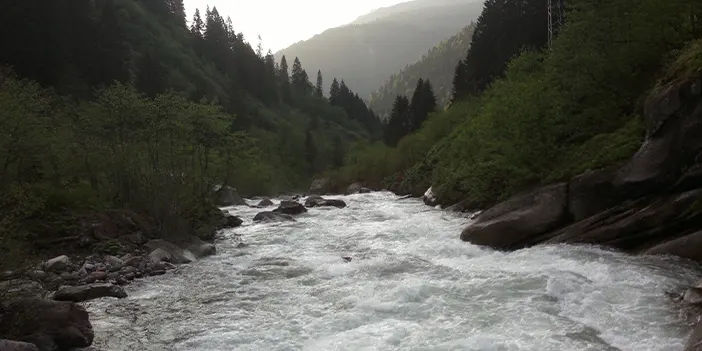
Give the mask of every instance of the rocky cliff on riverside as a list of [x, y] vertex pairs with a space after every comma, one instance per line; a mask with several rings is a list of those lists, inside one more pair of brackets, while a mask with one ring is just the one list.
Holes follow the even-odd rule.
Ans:
[[[646, 137], [638, 152], [625, 164], [604, 169], [590, 170], [565, 182], [545, 186], [519, 194], [482, 212], [473, 223], [461, 233], [461, 240], [502, 250], [514, 250], [539, 244], [576, 243], [602, 245], [637, 254], [675, 255], [702, 263], [702, 72], [690, 78], [679, 79], [655, 89], [644, 102]], [[702, 324], [694, 334], [686, 350], [702, 350]], [[691, 301], [689, 291], [684, 300], [693, 305], [702, 305], [702, 299]]]

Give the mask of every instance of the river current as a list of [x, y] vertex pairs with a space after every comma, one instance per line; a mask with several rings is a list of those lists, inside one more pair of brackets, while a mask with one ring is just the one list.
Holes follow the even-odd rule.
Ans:
[[[347, 202], [347, 208], [314, 208], [291, 223], [252, 223], [252, 218], [261, 209], [237, 207], [227, 209], [246, 221], [242, 227], [221, 232], [216, 255], [181, 267], [167, 274], [138, 281], [127, 287], [129, 299], [103, 299], [86, 303], [96, 334], [96, 350], [126, 350], [278, 351], [289, 350], [531, 350], [537, 351], [592, 350], [681, 350], [691, 329], [675, 304], [664, 293], [697, 281], [698, 273], [685, 263], [670, 258], [636, 257], [586, 246], [541, 246], [509, 253], [499, 252], [462, 242], [458, 235], [471, 221], [464, 216], [431, 208], [414, 199], [401, 199], [387, 192], [336, 197]], [[352, 262], [345, 262], [341, 256], [351, 256]]]

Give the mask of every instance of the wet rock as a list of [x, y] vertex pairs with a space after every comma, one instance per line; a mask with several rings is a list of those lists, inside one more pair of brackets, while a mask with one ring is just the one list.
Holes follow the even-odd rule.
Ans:
[[684, 351], [702, 351], [702, 321], [697, 323], [685, 346]]
[[348, 256], [342, 256], [342, 259], [346, 262], [350, 262], [352, 261], [352, 257]]
[[247, 204], [239, 195], [235, 189], [229, 186], [223, 186], [216, 190], [216, 198], [218, 206], [247, 206]]
[[313, 181], [310, 187], [310, 192], [311, 194], [322, 195], [328, 194], [331, 190], [331, 188], [332, 184], [330, 179], [328, 178], [323, 178], [321, 179], [317, 179]]
[[617, 205], [621, 199], [614, 184], [615, 173], [616, 169], [612, 168], [607, 169], [589, 170], [571, 179], [568, 191], [568, 206], [569, 212], [573, 220], [579, 221], [606, 210]]
[[111, 272], [119, 271], [124, 265], [124, 261], [117, 257], [108, 255], [106, 256], [105, 256], [104, 260], [108, 267]]
[[330, 199], [325, 199], [320, 196], [313, 195], [308, 198], [305, 202], [305, 207], [333, 207], [342, 208], [346, 207], [346, 203], [342, 200]]
[[169, 262], [176, 264], [183, 264], [192, 262], [194, 258], [191, 253], [172, 243], [161, 239], [156, 240], [152, 240], [145, 244], [145, 247], [152, 251], [152, 255], [154, 250], [160, 249], [167, 253], [170, 257]]
[[80, 275], [79, 272], [74, 272], [70, 273], [66, 272], [62, 272], [60, 276], [64, 281], [70, 282], [74, 282], [79, 280], [80, 279]]
[[348, 188], [347, 187], [346, 194], [353, 194], [360, 193], [362, 186], [360, 183], [353, 183]]
[[47, 273], [42, 270], [36, 270], [29, 273], [29, 277], [34, 280], [41, 281], [47, 278]]
[[120, 276], [121, 275], [117, 272], [107, 273], [107, 280], [113, 281], [119, 278]]
[[45, 265], [46, 269], [46, 270], [55, 272], [62, 271], [66, 269], [70, 262], [70, 260], [68, 256], [64, 255], [48, 260]]
[[296, 215], [301, 214], [307, 212], [307, 209], [301, 204], [295, 201], [282, 201], [278, 208], [273, 211], [273, 212], [291, 215]]
[[124, 262], [124, 266], [128, 267], [132, 267], [136, 268], [139, 267], [140, 262], [144, 259], [143, 258], [142, 256], [137, 256], [129, 258], [125, 261]]
[[216, 249], [215, 245], [203, 241], [196, 237], [192, 237], [183, 241], [183, 246], [197, 258], [201, 258], [209, 256], [216, 254]]
[[446, 208], [447, 211], [464, 213], [469, 212], [475, 212], [480, 209], [480, 205], [478, 202], [474, 201], [470, 198], [467, 198], [459, 202]]
[[228, 214], [224, 216], [224, 224], [223, 228], [233, 228], [241, 226], [243, 224], [243, 220], [240, 217], [229, 214]]
[[644, 254], [655, 255], [672, 255], [681, 257], [700, 262], [702, 262], [702, 242], [702, 230], [694, 233], [686, 235], [682, 237], [665, 242], [645, 251]]
[[93, 342], [94, 334], [89, 320], [89, 316], [85, 309], [71, 302], [37, 299], [23, 299], [4, 306], [4, 314], [0, 321], [0, 338], [32, 343], [41, 351], [56, 350], [68, 350], [90, 346]]
[[0, 340], [0, 351], [39, 351], [36, 345], [29, 343], [7, 340]]
[[103, 281], [107, 279], [107, 273], [103, 271], [97, 271], [90, 274], [85, 278], [85, 282], [89, 284], [94, 283], [98, 281]]
[[126, 266], [121, 270], [121, 274], [127, 274], [134, 273], [138, 270], [134, 267], [130, 266]]
[[164, 270], [154, 270], [150, 272], [151, 277], [152, 276], [156, 276], [163, 275], [167, 272]]
[[531, 192], [515, 196], [487, 210], [477, 217], [476, 221], [462, 232], [461, 239], [477, 245], [484, 245], [499, 249], [515, 249], [523, 247], [524, 243], [561, 225], [567, 216], [567, 184], [560, 183], [535, 190]]
[[683, 296], [683, 301], [689, 304], [698, 305], [702, 304], [702, 287], [698, 286], [694, 287], [691, 287], [687, 289]]
[[162, 249], [158, 248], [157, 248], [149, 254], [148, 258], [150, 263], [158, 263], [164, 261], [168, 261], [171, 259], [171, 255], [167, 252]]
[[422, 201], [428, 206], [434, 207], [438, 204], [438, 200], [436, 196], [433, 192], [433, 190], [431, 186], [424, 194], [422, 197]]
[[257, 204], [257, 207], [262, 208], [270, 206], [273, 206], [274, 204], [269, 198], [265, 197]]
[[253, 221], [257, 222], [261, 221], [272, 222], [276, 222], [295, 221], [293, 217], [289, 215], [275, 212], [260, 212], [254, 217]]
[[109, 284], [93, 284], [91, 285], [78, 286], [74, 287], [63, 287], [54, 293], [53, 300], [60, 301], [82, 302], [105, 297], [113, 297], [121, 299], [127, 297], [127, 295], [123, 288]]
[[127, 281], [131, 281], [135, 279], [136, 276], [135, 273], [128, 273], [123, 276]]

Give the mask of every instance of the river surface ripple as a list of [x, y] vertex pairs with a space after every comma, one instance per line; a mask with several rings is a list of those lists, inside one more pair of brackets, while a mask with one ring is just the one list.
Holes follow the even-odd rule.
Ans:
[[[255, 224], [250, 220], [260, 209], [240, 207], [227, 209], [246, 220], [243, 227], [221, 232], [217, 255], [181, 267], [165, 275], [137, 281], [128, 287], [129, 299], [103, 299], [87, 303], [96, 334], [97, 350], [248, 350], [255, 351], [310, 350], [607, 350], [681, 350], [691, 329], [675, 305], [664, 293], [695, 282], [699, 275], [691, 266], [670, 258], [635, 257], [587, 246], [542, 246], [509, 253], [498, 252], [459, 241], [459, 233], [471, 221], [463, 216], [426, 207], [416, 199], [401, 200], [388, 192], [337, 197], [348, 203], [346, 209], [314, 208], [293, 223]], [[350, 264], [343, 261], [340, 256], [352, 256]]]

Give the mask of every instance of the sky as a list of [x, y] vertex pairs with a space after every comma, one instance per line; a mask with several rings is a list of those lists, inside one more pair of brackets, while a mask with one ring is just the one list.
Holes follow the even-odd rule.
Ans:
[[403, 2], [408, 0], [285, 0], [246, 0], [242, 1], [222, 0], [183, 0], [190, 21], [196, 8], [200, 9], [203, 19], [207, 5], [217, 8], [222, 17], [231, 16], [235, 32], [243, 32], [246, 39], [255, 47], [258, 42], [257, 36], [261, 35], [265, 52], [269, 49], [275, 52], [301, 40], [305, 40], [330, 28], [346, 24], [375, 9]]

